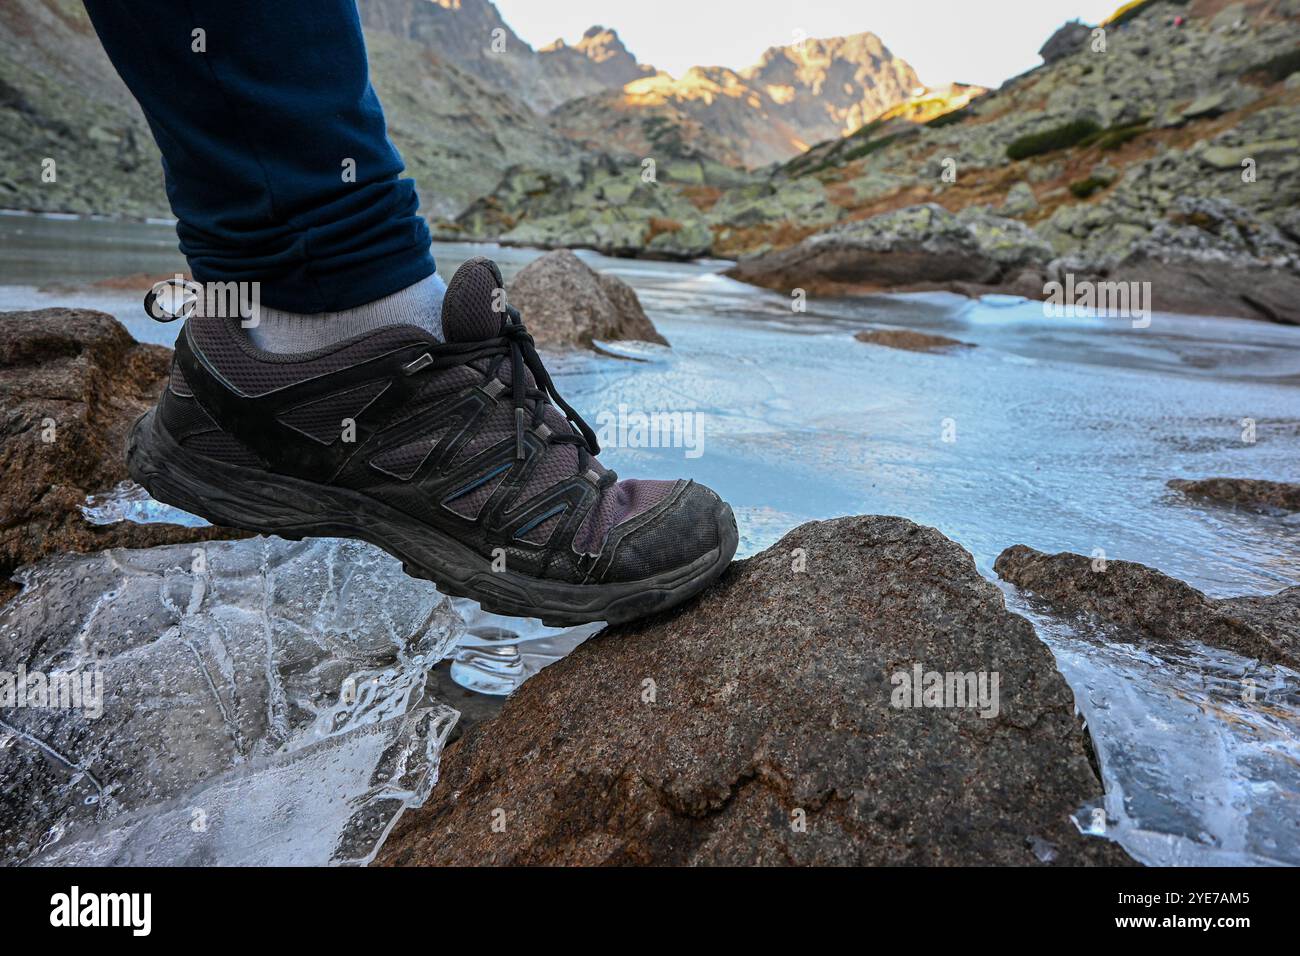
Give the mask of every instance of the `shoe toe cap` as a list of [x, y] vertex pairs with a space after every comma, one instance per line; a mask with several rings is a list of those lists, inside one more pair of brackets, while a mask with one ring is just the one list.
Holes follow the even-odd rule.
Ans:
[[671, 495], [664, 505], [612, 529], [607, 544], [612, 554], [603, 578], [606, 582], [644, 580], [687, 567], [723, 549], [735, 550], [735, 522], [730, 508], [718, 495], [706, 486], [687, 480], [678, 493]]

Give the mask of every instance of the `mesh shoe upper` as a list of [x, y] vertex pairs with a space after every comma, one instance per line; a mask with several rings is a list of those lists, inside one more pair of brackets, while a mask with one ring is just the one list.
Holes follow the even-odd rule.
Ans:
[[639, 580], [689, 562], [717, 546], [713, 492], [689, 481], [622, 480], [599, 463], [594, 435], [558, 394], [515, 311], [506, 306], [500, 271], [487, 259], [472, 259], [450, 281], [442, 310], [446, 344], [411, 326], [391, 326], [310, 354], [281, 355], [255, 350], [232, 321], [192, 318], [178, 343], [176, 365], [159, 413], [162, 424], [185, 449], [210, 458], [352, 488], [449, 532], [487, 556], [504, 548], [511, 566], [532, 575], [580, 582]]

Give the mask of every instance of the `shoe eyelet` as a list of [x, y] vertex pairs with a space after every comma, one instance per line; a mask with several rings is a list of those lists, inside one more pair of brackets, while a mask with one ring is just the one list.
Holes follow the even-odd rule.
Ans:
[[407, 375], [411, 375], [418, 372], [432, 364], [434, 360], [431, 354], [426, 352], [410, 363], [402, 368], [402, 372]]

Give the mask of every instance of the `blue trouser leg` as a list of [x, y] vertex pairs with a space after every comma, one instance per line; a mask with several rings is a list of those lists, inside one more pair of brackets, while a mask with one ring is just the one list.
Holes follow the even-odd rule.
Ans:
[[369, 302], [411, 285], [434, 272], [428, 228], [418, 214], [414, 181], [400, 177], [403, 162], [388, 138], [380, 103], [369, 81], [365, 46], [354, 0], [85, 0], [87, 11], [112, 62], [143, 109], [162, 154], [168, 199], [178, 220], [180, 246], [197, 281], [259, 281], [262, 305], [294, 312], [338, 311]]

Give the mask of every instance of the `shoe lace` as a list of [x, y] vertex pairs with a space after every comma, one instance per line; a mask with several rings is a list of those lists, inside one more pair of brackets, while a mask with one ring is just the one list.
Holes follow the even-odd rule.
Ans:
[[[506, 318], [499, 337], [467, 343], [448, 343], [438, 347], [439, 356], [427, 362], [417, 360], [420, 369], [461, 365], [486, 356], [497, 357], [487, 372], [492, 377], [508, 357], [511, 364], [511, 386], [515, 425], [516, 459], [525, 459], [524, 433], [529, 428], [535, 429], [545, 424], [545, 406], [552, 402], [578, 432], [564, 434], [548, 430], [545, 441], [550, 444], [572, 444], [579, 449], [580, 471], [586, 471], [592, 458], [600, 453], [600, 446], [593, 430], [560, 394], [536, 349], [534, 340], [524, 324], [520, 312], [512, 306], [506, 305]], [[524, 369], [531, 372], [536, 386], [527, 386]], [[613, 473], [608, 471], [601, 481], [602, 486], [613, 480]], [[531, 410], [531, 424], [525, 425]]]

